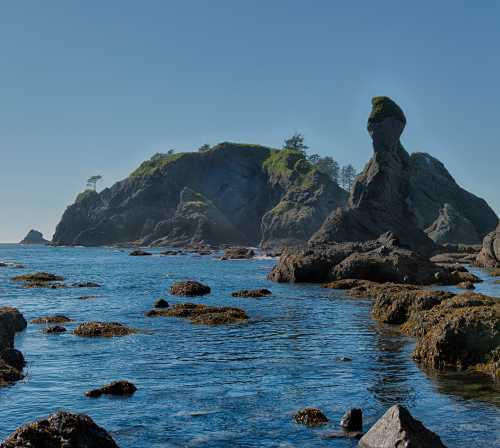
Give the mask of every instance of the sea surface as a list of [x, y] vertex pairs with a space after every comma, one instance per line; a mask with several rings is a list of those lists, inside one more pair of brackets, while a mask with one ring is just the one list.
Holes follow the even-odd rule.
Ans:
[[[29, 324], [27, 330], [17, 335], [16, 344], [28, 362], [26, 379], [0, 390], [0, 440], [15, 430], [18, 426], [61, 409], [85, 413], [110, 432], [120, 447], [356, 447], [356, 441], [325, 439], [325, 435], [339, 430], [338, 421], [349, 407], [362, 407], [366, 431], [392, 404], [403, 403], [415, 416], [440, 435], [447, 447], [500, 447], [500, 391], [491, 379], [481, 376], [426, 373], [410, 357], [415, 342], [370, 319], [370, 300], [350, 299], [341, 291], [321, 289], [318, 285], [273, 284], [265, 278], [277, 260], [220, 261], [212, 256], [170, 256], [130, 257], [127, 249], [101, 248], [61, 248], [0, 245], [0, 261], [22, 262], [26, 269], [0, 268], [0, 306], [16, 306], [29, 319], [61, 312], [76, 321], [66, 326], [70, 330], [79, 323], [91, 320], [118, 321], [141, 330], [139, 334], [117, 338], [81, 338], [71, 334], [45, 335], [40, 325]], [[149, 318], [143, 316], [160, 296], [173, 304], [187, 301], [244, 308], [251, 318], [247, 324], [211, 327], [194, 325], [187, 321], [169, 317]], [[65, 276], [67, 282], [91, 281], [103, 284], [101, 289], [24, 289], [10, 279], [13, 275], [44, 270]], [[139, 388], [131, 398], [85, 398], [84, 392], [121, 378], [131, 381]], [[191, 278], [207, 283], [213, 290], [209, 296], [187, 300], [167, 294], [170, 283]], [[331, 421], [322, 427], [311, 429], [293, 422], [292, 414], [305, 407], [319, 407]], [[260, 299], [232, 298], [231, 291], [259, 287], [271, 288], [273, 296]], [[486, 280], [476, 291], [500, 297], [500, 287], [481, 270], [472, 269]], [[96, 299], [80, 300], [82, 295], [96, 295]]]

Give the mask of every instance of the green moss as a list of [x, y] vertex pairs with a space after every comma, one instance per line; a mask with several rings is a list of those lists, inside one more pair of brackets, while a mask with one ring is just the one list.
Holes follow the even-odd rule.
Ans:
[[156, 155], [149, 160], [142, 163], [142, 164], [129, 176], [133, 178], [149, 176], [155, 172], [160, 170], [184, 156], [184, 155], [188, 153], [176, 153], [174, 154]]
[[283, 149], [281, 150], [272, 150], [270, 157], [263, 162], [263, 167], [267, 172], [269, 176], [274, 178], [281, 182], [287, 182], [290, 188], [298, 188], [302, 189], [307, 188], [313, 184], [314, 174], [318, 171], [306, 158], [304, 153], [300, 151], [292, 149]]
[[380, 122], [389, 117], [394, 117], [406, 124], [406, 119], [404, 114], [402, 110], [393, 100], [388, 97], [384, 96], [372, 97], [372, 110], [369, 117], [368, 122], [373, 123]]

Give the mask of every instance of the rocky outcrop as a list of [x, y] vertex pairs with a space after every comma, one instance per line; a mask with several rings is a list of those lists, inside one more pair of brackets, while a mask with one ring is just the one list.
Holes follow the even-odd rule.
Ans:
[[21, 240], [19, 244], [30, 245], [30, 244], [37, 245], [45, 245], [50, 243], [49, 241], [43, 238], [43, 234], [41, 232], [32, 229], [28, 233], [23, 240]]
[[234, 297], [255, 298], [266, 297], [272, 294], [273, 293], [269, 290], [265, 288], [259, 288], [261, 289], [247, 290], [242, 290], [234, 292], [231, 295]]
[[400, 235], [402, 244], [425, 254], [429, 254], [434, 248], [433, 243], [418, 226], [415, 215], [408, 205], [408, 199], [410, 191], [410, 157], [399, 140], [406, 123], [404, 114], [397, 104], [388, 97], [374, 97], [372, 101], [372, 111], [368, 119], [368, 131], [372, 139], [374, 154], [362, 173], [357, 177], [346, 209], [337, 211], [331, 214], [311, 240], [313, 244], [328, 244], [334, 242], [348, 242], [373, 240], [383, 233], [390, 231]]
[[162, 316], [183, 318], [187, 319], [196, 324], [215, 325], [241, 323], [248, 320], [248, 315], [242, 309], [231, 307], [218, 307], [199, 304], [187, 303], [173, 305], [167, 309], [156, 309], [149, 311], [146, 315], [149, 317], [157, 317]]
[[343, 243], [320, 246], [314, 246], [309, 249], [294, 252], [282, 255], [278, 264], [269, 275], [269, 279], [278, 282], [298, 282], [323, 283], [343, 279], [359, 279], [380, 282], [412, 283], [417, 284], [454, 284], [467, 280], [477, 280], [472, 274], [462, 272], [464, 268], [457, 270], [435, 264], [425, 257], [401, 245], [398, 238], [390, 232], [380, 236], [377, 240], [358, 243]]
[[255, 253], [253, 249], [242, 247], [233, 247], [225, 249], [225, 250], [221, 260], [231, 260], [250, 259], [254, 257]]
[[296, 423], [302, 424], [308, 426], [317, 426], [328, 422], [328, 419], [320, 409], [314, 408], [306, 408], [300, 411], [299, 411], [294, 415], [294, 419]]
[[415, 419], [406, 408], [400, 405], [394, 405], [382, 416], [360, 440], [359, 447], [366, 448], [397, 448], [401, 447], [414, 448], [445, 448], [438, 435], [429, 430], [419, 421]]
[[86, 396], [92, 398], [97, 398], [103, 395], [122, 396], [129, 396], [134, 394], [137, 390], [136, 385], [124, 380], [119, 381], [115, 381], [109, 384], [99, 388], [91, 390], [85, 393]]
[[476, 264], [483, 267], [496, 268], [500, 268], [500, 222], [495, 231], [491, 232], [484, 238], [482, 248], [476, 259]]
[[90, 417], [82, 414], [73, 414], [65, 411], [61, 411], [48, 417], [28, 424], [19, 428], [12, 434], [1, 444], [2, 448], [24, 448], [28, 447], [53, 448], [67, 447], [76, 448], [118, 448], [118, 446], [107, 432], [96, 424]]
[[467, 218], [463, 216], [450, 204], [446, 203], [439, 213], [436, 219], [425, 231], [432, 240], [438, 244], [446, 244], [444, 243], [455, 244], [461, 243], [466, 244], [475, 244], [480, 243], [481, 239], [474, 226]]
[[211, 292], [211, 288], [205, 284], [195, 281], [186, 281], [184, 282], [177, 282], [171, 285], [170, 290], [171, 295], [185, 296], [200, 296], [208, 294]]
[[257, 245], [260, 241], [267, 246], [290, 242], [304, 243], [320, 226], [322, 222], [331, 211], [345, 203], [347, 193], [309, 163], [300, 151], [271, 149], [263, 146], [228, 143], [222, 143], [205, 152], [158, 155], [143, 164], [126, 179], [99, 193], [89, 190], [79, 195], [74, 204], [68, 207], [57, 227], [53, 240], [56, 245], [100, 245], [139, 242], [157, 245], [205, 243], [216, 244], [226, 243], [250, 245]]
[[73, 333], [78, 336], [85, 337], [107, 337], [124, 336], [132, 334], [137, 333], [136, 329], [128, 327], [126, 325], [116, 322], [106, 322], [93, 321], [87, 322], [81, 324], [76, 327]]
[[439, 244], [448, 243], [462, 243], [477, 244], [497, 226], [498, 218], [495, 213], [484, 200], [470, 193], [459, 186], [455, 180], [440, 161], [426, 153], [413, 153], [410, 157], [410, 186], [408, 200], [410, 208], [416, 217], [417, 225], [427, 233], [429, 237]]
[[15, 333], [24, 330], [27, 325], [26, 321], [23, 316], [16, 308], [8, 307], [0, 308], [0, 386], [19, 380], [23, 377], [22, 371], [25, 363], [22, 353], [14, 349], [14, 341]]

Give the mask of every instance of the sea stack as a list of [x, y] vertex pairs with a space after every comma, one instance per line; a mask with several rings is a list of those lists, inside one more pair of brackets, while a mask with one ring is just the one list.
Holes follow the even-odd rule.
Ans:
[[43, 234], [39, 231], [31, 229], [25, 237], [19, 244], [32, 245], [30, 244], [46, 245], [50, 243], [49, 241], [43, 238]]

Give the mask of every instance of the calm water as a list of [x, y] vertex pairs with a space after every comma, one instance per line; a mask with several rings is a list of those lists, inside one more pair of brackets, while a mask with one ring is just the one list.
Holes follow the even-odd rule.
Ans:
[[[364, 409], [366, 429], [392, 404], [403, 403], [450, 447], [500, 447], [500, 393], [488, 379], [465, 377], [459, 375], [437, 376], [423, 372], [409, 357], [415, 342], [371, 321], [369, 300], [349, 299], [338, 291], [324, 290], [317, 286], [280, 285], [268, 282], [266, 276], [276, 260], [261, 260], [222, 262], [210, 257], [179, 256], [128, 257], [128, 251], [102, 248], [58, 248], [0, 245], [0, 259], [25, 263], [25, 270], [0, 268], [0, 305], [18, 306], [28, 320], [45, 314], [62, 313], [76, 320], [68, 328], [89, 320], [114, 320], [144, 330], [142, 334], [112, 339], [86, 339], [70, 335], [44, 335], [40, 326], [30, 324], [25, 332], [18, 334], [16, 344], [29, 362], [27, 379], [12, 386], [0, 389], [0, 440], [22, 424], [60, 409], [86, 413], [110, 432], [121, 447], [355, 447], [355, 441], [322, 439], [325, 433], [338, 430], [337, 423], [346, 408], [356, 406]], [[165, 297], [170, 303], [183, 302], [181, 298], [169, 297], [167, 290], [172, 281], [198, 279], [212, 286], [212, 294], [192, 301], [217, 305], [230, 305], [244, 308], [251, 317], [249, 324], [217, 327], [199, 326], [174, 318], [147, 318], [143, 315], [158, 297]], [[63, 274], [68, 281], [96, 281], [104, 286], [97, 289], [28, 290], [8, 280], [12, 275], [40, 270]], [[117, 379], [126, 379], [136, 384], [138, 391], [129, 399], [89, 399], [84, 396], [85, 391]], [[292, 423], [292, 413], [306, 406], [321, 407], [332, 423], [316, 430]], [[229, 296], [234, 289], [268, 287], [275, 295], [264, 299], [239, 299]], [[490, 279], [477, 290], [499, 297], [500, 287]], [[98, 295], [95, 300], [77, 300], [80, 295]], [[341, 361], [340, 357], [352, 358], [351, 362]]]

